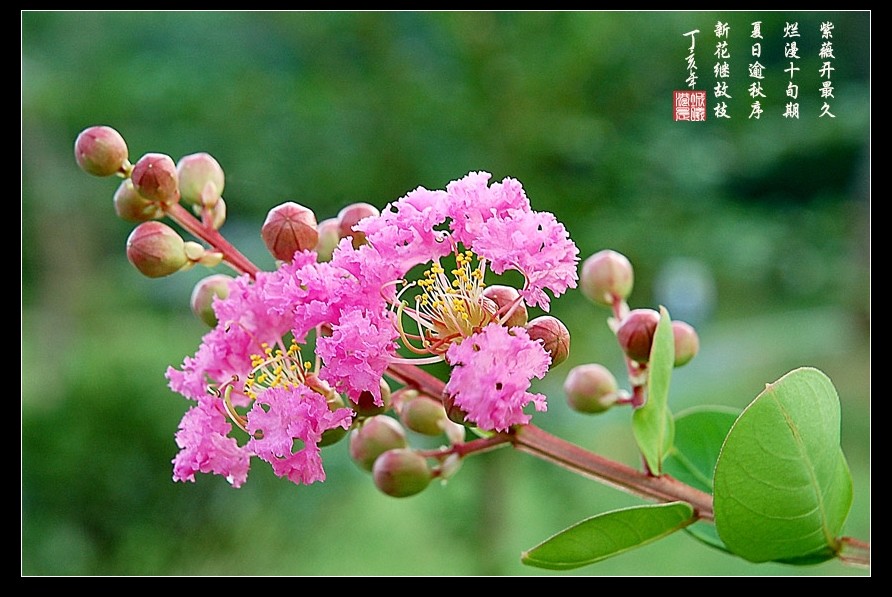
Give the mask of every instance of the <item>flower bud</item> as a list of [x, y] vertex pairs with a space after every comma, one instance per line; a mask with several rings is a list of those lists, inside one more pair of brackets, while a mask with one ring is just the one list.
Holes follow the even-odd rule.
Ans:
[[131, 233], [127, 240], [126, 251], [128, 260], [143, 274], [153, 278], [167, 276], [181, 269], [188, 261], [185, 249], [185, 243], [179, 234], [163, 222], [151, 221], [138, 225]]
[[592, 255], [583, 262], [580, 277], [580, 290], [587, 298], [597, 304], [612, 306], [614, 298], [626, 299], [632, 291], [634, 278], [632, 265], [624, 255], [612, 250], [602, 250]]
[[149, 153], [141, 157], [134, 166], [131, 175], [134, 187], [145, 198], [167, 204], [173, 204], [178, 202], [180, 198], [176, 168], [175, 164], [170, 156], [158, 153]]
[[568, 403], [573, 410], [583, 413], [600, 413], [609, 409], [616, 401], [618, 397], [618, 387], [616, 378], [607, 368], [600, 364], [593, 363], [579, 366], [572, 368], [565, 379], [563, 388], [567, 397]]
[[353, 230], [353, 227], [363, 219], [370, 216], [376, 216], [380, 215], [380, 211], [374, 206], [370, 204], [361, 202], [349, 205], [341, 209], [337, 217], [339, 224], [339, 232], [340, 238], [352, 237], [352, 245], [357, 249], [366, 242], [365, 234], [361, 232]]
[[215, 230], [219, 230], [225, 222], [227, 213], [225, 201], [221, 198], [219, 198], [212, 207], [211, 225]]
[[404, 429], [395, 419], [386, 415], [378, 415], [366, 419], [360, 427], [353, 430], [350, 435], [349, 446], [349, 452], [352, 459], [363, 469], [371, 471], [375, 461], [382, 453], [392, 449], [408, 447], [408, 443]]
[[198, 282], [193, 289], [190, 300], [190, 305], [193, 312], [197, 317], [211, 327], [215, 327], [217, 323], [217, 319], [213, 309], [213, 301], [215, 297], [226, 298], [229, 294], [229, 284], [233, 277], [223, 274], [215, 274], [206, 277]]
[[673, 321], [672, 326], [674, 339], [675, 355], [674, 366], [679, 367], [688, 363], [697, 353], [699, 349], [699, 338], [695, 329], [688, 323], [681, 321]]
[[179, 188], [182, 200], [187, 203], [202, 205], [202, 194], [207, 194], [206, 187], [209, 183], [213, 185], [211, 193], [219, 197], [223, 194], [224, 186], [224, 173], [217, 160], [210, 155], [204, 152], [187, 155], [180, 159], [176, 166]]
[[514, 287], [502, 285], [493, 285], [485, 288], [482, 295], [495, 303], [497, 311], [500, 315], [504, 315], [509, 307], [513, 303], [517, 303], [507, 321], [502, 324], [509, 327], [520, 326], [524, 326], [528, 321], [528, 315], [526, 306], [520, 298], [519, 291]]
[[[347, 434], [350, 429], [345, 429], [339, 425], [324, 431], [320, 440], [317, 445], [321, 447], [332, 445], [342, 440]], [[330, 411], [334, 412], [340, 408], [345, 408], [345, 400], [338, 394], [332, 391], [326, 401]]]
[[444, 409], [449, 420], [464, 427], [473, 427], [475, 426], [473, 422], [467, 420], [468, 413], [459, 406], [455, 404], [455, 398], [451, 393], [444, 396], [443, 401]]
[[427, 396], [419, 395], [405, 402], [400, 410], [399, 415], [400, 420], [406, 428], [425, 435], [436, 436], [443, 433], [449, 420], [442, 403]]
[[315, 249], [318, 261], [330, 261], [334, 251], [340, 239], [339, 224], [337, 218], [329, 218], [317, 224], [318, 240]]
[[118, 131], [108, 126], [93, 126], [82, 131], [75, 140], [75, 157], [80, 168], [88, 174], [105, 177], [119, 172], [123, 173], [128, 157], [128, 149], [125, 141]]
[[392, 497], [407, 497], [421, 492], [429, 485], [433, 475], [425, 457], [409, 449], [394, 449], [384, 453], [375, 461], [372, 472], [374, 483], [379, 490]]
[[291, 261], [296, 251], [312, 250], [316, 247], [318, 240], [317, 222], [314, 213], [309, 209], [294, 202], [286, 202], [270, 210], [262, 227], [261, 234], [263, 240], [270, 253], [277, 259], [281, 261]]
[[383, 378], [380, 381], [380, 391], [382, 404], [376, 404], [374, 396], [370, 391], [363, 391], [356, 402], [352, 407], [356, 414], [360, 417], [374, 416], [382, 414], [391, 408], [391, 391], [389, 386]]
[[531, 339], [536, 340], [541, 340], [544, 348], [551, 356], [550, 369], [566, 360], [569, 355], [570, 343], [570, 335], [568, 330], [560, 320], [552, 316], [541, 316], [529, 321], [525, 327]]
[[160, 204], [149, 200], [139, 194], [135, 189], [130, 179], [125, 179], [119, 186], [113, 197], [115, 212], [121, 219], [132, 222], [142, 222], [162, 218], [165, 214]]
[[657, 311], [650, 309], [634, 309], [627, 314], [618, 327], [616, 334], [621, 348], [630, 359], [640, 363], [648, 362], [655, 332], [661, 316]]

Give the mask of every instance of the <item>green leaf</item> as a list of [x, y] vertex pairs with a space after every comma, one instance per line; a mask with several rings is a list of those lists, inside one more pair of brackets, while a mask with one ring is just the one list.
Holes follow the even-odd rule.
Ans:
[[646, 404], [633, 412], [633, 433], [639, 448], [651, 473], [657, 475], [661, 473], [663, 460], [673, 445], [674, 420], [668, 407], [669, 389], [674, 361], [674, 336], [668, 311], [662, 305], [660, 309], [661, 317], [655, 333], [648, 364], [649, 370], [647, 389], [647, 399]]
[[[675, 433], [674, 444], [663, 464], [663, 472], [687, 484], [711, 494], [713, 489], [713, 475], [717, 459], [726, 436], [740, 413], [739, 409], [720, 406], [702, 406], [688, 409], [675, 416]], [[711, 522], [700, 521], [684, 529], [693, 537], [712, 547], [728, 551]]]
[[696, 520], [691, 505], [684, 502], [638, 506], [604, 513], [581, 521], [551, 537], [533, 548], [522, 553], [521, 559], [524, 564], [536, 567], [557, 570], [568, 570], [592, 564], [657, 540], [683, 528]]
[[714, 468], [721, 449], [727, 435], [740, 413], [739, 409], [717, 406], [706, 406], [687, 409], [675, 416], [675, 429], [674, 444], [664, 462], [663, 472], [671, 475], [681, 481], [708, 493], [712, 493]]
[[775, 560], [791, 563], [811, 563], [839, 549], [838, 538], [852, 503], [852, 479], [840, 445], [840, 408], [836, 389], [825, 374], [815, 368], [800, 368], [790, 372], [764, 390], [738, 417], [726, 439], [717, 463], [714, 478], [714, 504], [716, 528], [722, 540], [732, 552], [750, 561], [759, 562]]

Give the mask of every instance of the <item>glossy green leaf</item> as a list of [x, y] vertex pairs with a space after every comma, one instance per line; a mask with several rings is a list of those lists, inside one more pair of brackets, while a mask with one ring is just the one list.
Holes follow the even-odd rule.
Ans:
[[[740, 413], [740, 409], [721, 406], [702, 406], [688, 409], [675, 415], [675, 433], [673, 446], [663, 464], [663, 472], [672, 476], [687, 484], [711, 494], [712, 490], [715, 465], [726, 436]], [[686, 528], [686, 532], [707, 545], [727, 551], [712, 522], [700, 521]]]
[[674, 421], [668, 406], [669, 389], [674, 362], [674, 336], [668, 311], [661, 305], [660, 310], [661, 317], [655, 333], [648, 364], [649, 372], [647, 388], [647, 400], [645, 405], [635, 410], [632, 422], [634, 436], [650, 472], [655, 475], [661, 473], [663, 460], [672, 447], [674, 430]]
[[718, 406], [693, 407], [675, 416], [675, 432], [673, 445], [663, 465], [663, 472], [669, 474], [683, 482], [705, 492], [712, 493], [714, 468], [721, 449], [727, 435], [740, 413], [740, 409]]
[[524, 564], [541, 568], [560, 570], [572, 569], [592, 564], [657, 540], [683, 528], [696, 520], [691, 506], [683, 501], [670, 503], [639, 506], [607, 512], [581, 521], [551, 537], [533, 548], [522, 553], [521, 559]]
[[732, 427], [719, 456], [714, 477], [714, 504], [716, 528], [721, 539], [733, 553], [753, 562], [777, 560], [793, 563], [811, 563], [837, 550], [838, 538], [852, 503], [852, 479], [840, 445], [840, 406], [836, 390], [828, 377], [815, 368], [798, 368], [770, 385], [744, 410]]

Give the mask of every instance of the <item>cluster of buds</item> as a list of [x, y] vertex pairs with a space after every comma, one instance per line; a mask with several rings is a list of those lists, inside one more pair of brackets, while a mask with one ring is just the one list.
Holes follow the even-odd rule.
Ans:
[[337, 245], [344, 238], [350, 238], [354, 247], [358, 248], [365, 243], [365, 235], [361, 232], [353, 230], [354, 226], [366, 217], [379, 215], [379, 210], [370, 204], [362, 202], [354, 203], [343, 208], [337, 216], [317, 222], [317, 218], [312, 210], [295, 202], [289, 201], [277, 206], [270, 210], [261, 229], [261, 236], [270, 254], [279, 262], [290, 262], [296, 252], [308, 250], [315, 251], [320, 261], [329, 261]]
[[[572, 369], [565, 379], [564, 390], [570, 407], [581, 413], [601, 413], [616, 404], [630, 404], [636, 407], [643, 406], [643, 388], [646, 383], [649, 362], [655, 334], [660, 320], [660, 312], [647, 308], [629, 309], [627, 301], [634, 284], [633, 268], [627, 257], [613, 250], [602, 250], [588, 257], [581, 266], [580, 290], [592, 303], [612, 308], [612, 315], [608, 322], [625, 357], [632, 389], [631, 393], [619, 388], [615, 376], [603, 365], [595, 363], [581, 365]], [[680, 320], [671, 322], [674, 339], [674, 367], [680, 367], [690, 362], [699, 350], [699, 336], [690, 324]]]
[[162, 277], [199, 265], [214, 267], [223, 261], [223, 254], [206, 248], [198, 242], [185, 240], [172, 227], [158, 221], [166, 215], [177, 221], [177, 208], [182, 209], [181, 203], [189, 206], [207, 229], [215, 231], [225, 222], [226, 210], [222, 195], [224, 188], [224, 173], [218, 162], [205, 152], [185, 156], [177, 163], [167, 154], [147, 153], [131, 165], [127, 144], [119, 132], [109, 126], [93, 126], [82, 131], [75, 140], [75, 158], [81, 169], [92, 175], [104, 177], [115, 176], [123, 178], [113, 197], [115, 212], [121, 219], [138, 224], [127, 239], [126, 250], [128, 260], [144, 275], [155, 278]]
[[464, 443], [466, 429], [448, 418], [441, 402], [411, 389], [403, 388], [391, 397], [388, 385], [382, 381], [382, 397], [386, 396], [383, 406], [374, 406], [370, 400], [366, 408], [354, 408], [358, 415], [349, 436], [349, 453], [352, 460], [362, 469], [371, 473], [375, 486], [384, 493], [393, 497], [406, 497], [423, 491], [435, 477], [446, 481], [458, 470], [460, 458], [446, 447], [430, 452], [411, 448], [409, 440], [409, 432], [430, 437], [445, 437], [451, 447]]

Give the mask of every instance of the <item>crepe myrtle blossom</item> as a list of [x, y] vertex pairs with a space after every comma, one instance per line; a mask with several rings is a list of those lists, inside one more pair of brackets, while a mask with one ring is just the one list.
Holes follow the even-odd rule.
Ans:
[[[168, 368], [167, 375], [171, 389], [198, 403], [183, 416], [175, 439], [180, 450], [173, 461], [175, 481], [194, 481], [197, 472], [223, 475], [236, 488], [246, 480], [251, 457], [255, 456], [270, 463], [275, 473], [301, 485], [325, 480], [319, 444], [325, 431], [336, 427], [349, 428], [354, 412], [342, 407], [343, 401], [320, 376], [319, 365], [303, 360], [300, 347], [310, 330], [323, 323], [331, 315], [324, 293], [329, 290], [322, 280], [334, 279], [326, 264], [317, 264], [313, 252], [297, 254], [293, 262], [273, 272], [259, 272], [253, 281], [246, 275], [229, 282], [229, 294], [212, 302], [217, 325], [204, 336], [195, 356], [186, 357], [180, 369]], [[242, 431], [243, 444], [232, 436], [235, 426]]]
[[[356, 392], [355, 381], [381, 375], [389, 362], [433, 363], [444, 360], [454, 367], [447, 391], [466, 414], [466, 420], [488, 430], [506, 430], [512, 425], [530, 421], [522, 409], [532, 402], [538, 411], [546, 408], [544, 396], [527, 392], [532, 377], [543, 377], [552, 361], [541, 342], [532, 339], [522, 327], [515, 326], [517, 311], [530, 306], [548, 311], [550, 304], [549, 290], [555, 297], [576, 286], [578, 251], [564, 226], [550, 213], [533, 211], [520, 182], [511, 178], [489, 185], [490, 173], [474, 172], [440, 190], [416, 189], [386, 207], [379, 215], [363, 219], [353, 228], [364, 235], [366, 243], [357, 248], [350, 241], [340, 241], [331, 263], [350, 272], [368, 288], [360, 317], [343, 317], [336, 335], [355, 346], [339, 354], [371, 354], [369, 347], [393, 346], [384, 359], [351, 363], [349, 359], [334, 358], [333, 346], [324, 347], [322, 353], [336, 389]], [[499, 275], [513, 269], [524, 277], [521, 288], [488, 292], [487, 270]], [[402, 347], [420, 356], [408, 359], [397, 355], [393, 341], [395, 328]]]

